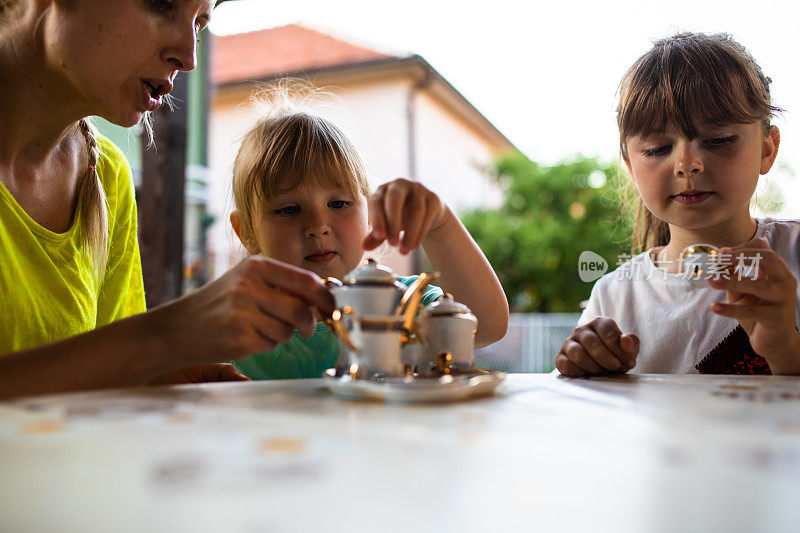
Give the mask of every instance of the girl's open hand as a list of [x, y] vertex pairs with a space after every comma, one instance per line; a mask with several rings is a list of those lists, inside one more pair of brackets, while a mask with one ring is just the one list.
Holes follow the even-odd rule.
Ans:
[[398, 178], [379, 187], [369, 199], [369, 218], [372, 230], [363, 241], [363, 249], [372, 250], [386, 240], [393, 246], [399, 246], [400, 254], [407, 254], [418, 247], [426, 235], [445, 221], [446, 207], [436, 195], [420, 183], [401, 178]]
[[715, 302], [711, 307], [711, 311], [719, 315], [736, 319], [748, 335], [753, 350], [767, 360], [773, 373], [800, 373], [800, 336], [796, 328], [796, 301], [797, 281], [781, 257], [771, 249], [764, 239], [755, 239], [740, 247], [720, 249], [722, 254], [730, 254], [732, 266], [736, 266], [742, 256], [745, 266], [752, 266], [752, 277], [732, 273], [727, 280], [723, 278], [709, 280], [710, 285], [714, 288], [726, 291], [727, 303]]
[[637, 336], [632, 334], [622, 334], [613, 319], [606, 317], [598, 317], [587, 323], [576, 328], [571, 336], [565, 340], [556, 358], [556, 367], [561, 374], [570, 377], [614, 373], [624, 373], [633, 368], [639, 351], [639, 340]]

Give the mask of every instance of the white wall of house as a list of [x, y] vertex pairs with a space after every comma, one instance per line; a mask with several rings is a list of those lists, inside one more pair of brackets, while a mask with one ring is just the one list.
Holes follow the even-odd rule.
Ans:
[[[483, 170], [492, 158], [490, 144], [481, 138], [467, 125], [430, 97], [420, 93], [415, 97], [417, 172], [419, 179], [456, 210], [494, 203], [500, 195]], [[316, 109], [347, 132], [361, 152], [374, 186], [394, 178], [408, 176], [409, 170], [407, 105], [411, 82], [408, 78], [399, 78], [343, 84], [327, 83], [325, 87], [337, 97], [324, 103]], [[249, 89], [225, 89], [215, 97], [209, 121], [209, 156], [210, 178], [208, 210], [218, 219], [209, 231], [209, 244], [215, 277], [222, 273], [245, 255], [230, 227], [228, 218], [232, 208], [230, 188], [231, 170], [240, 139], [258, 118], [258, 111], [248, 103]], [[412, 272], [411, 259], [392, 254], [380, 258], [401, 274]]]
[[419, 179], [427, 184], [457, 212], [462, 210], [479, 206], [487, 207], [497, 205], [501, 199], [500, 190], [490, 177], [488, 171], [494, 156], [488, 143], [450, 111], [427, 93], [423, 92], [418, 94], [415, 100], [417, 118], [416, 125], [417, 171]]

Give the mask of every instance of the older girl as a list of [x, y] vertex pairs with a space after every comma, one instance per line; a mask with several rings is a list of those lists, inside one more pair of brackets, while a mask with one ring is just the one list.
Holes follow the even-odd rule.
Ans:
[[[632, 66], [622, 81], [618, 117], [622, 157], [641, 197], [640, 218], [634, 240], [645, 252], [598, 281], [578, 327], [564, 343], [555, 363], [559, 371], [569, 377], [614, 372], [685, 373], [800, 373], [800, 344], [797, 279], [800, 274], [800, 221], [752, 218], [749, 207], [760, 175], [767, 174], [776, 158], [780, 139], [778, 128], [770, 123], [776, 110], [770, 99], [769, 81], [750, 54], [729, 36], [686, 33], [661, 40]], [[696, 287], [681, 274], [681, 251], [699, 242], [721, 248], [721, 260], [754, 267], [755, 276], [730, 275], [726, 271], [711, 277], [708, 287]]]

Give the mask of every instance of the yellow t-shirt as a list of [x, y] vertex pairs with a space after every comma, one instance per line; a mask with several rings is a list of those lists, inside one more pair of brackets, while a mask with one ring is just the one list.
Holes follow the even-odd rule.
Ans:
[[0, 354], [35, 347], [64, 339], [146, 310], [137, 234], [137, 216], [131, 170], [122, 152], [107, 139], [98, 137], [99, 157], [96, 167], [107, 198], [109, 233], [108, 261], [102, 281], [94, 274], [92, 261], [80, 243], [78, 214], [66, 233], [55, 233], [41, 226], [28, 216], [1, 182], [0, 185], [0, 309], [3, 315], [0, 319]]

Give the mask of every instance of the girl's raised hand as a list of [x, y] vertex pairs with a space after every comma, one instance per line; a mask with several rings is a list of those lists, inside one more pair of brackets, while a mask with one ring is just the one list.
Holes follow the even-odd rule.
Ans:
[[442, 224], [448, 210], [438, 197], [420, 183], [401, 178], [398, 178], [379, 187], [369, 199], [369, 219], [373, 230], [364, 238], [363, 245], [364, 250], [372, 250], [386, 240], [393, 246], [399, 246], [400, 253], [407, 254], [418, 247], [428, 232]]
[[730, 275], [728, 280], [722, 277], [708, 281], [713, 288], [726, 291], [727, 303], [715, 302], [711, 307], [711, 311], [719, 315], [736, 319], [748, 335], [753, 350], [766, 359], [773, 373], [800, 373], [800, 335], [796, 328], [796, 301], [797, 281], [781, 257], [771, 249], [764, 239], [755, 239], [737, 248], [722, 248], [721, 253], [730, 256], [732, 265], [736, 266], [741, 256], [746, 266], [752, 266], [752, 276], [740, 276], [736, 273]]
[[590, 375], [617, 373], [624, 373], [633, 368], [639, 351], [639, 340], [637, 336], [632, 334], [622, 334], [614, 320], [607, 317], [596, 317], [591, 321], [581, 326], [576, 327], [572, 335], [566, 339], [556, 357], [556, 367], [561, 374], [570, 377], [579, 377]]

